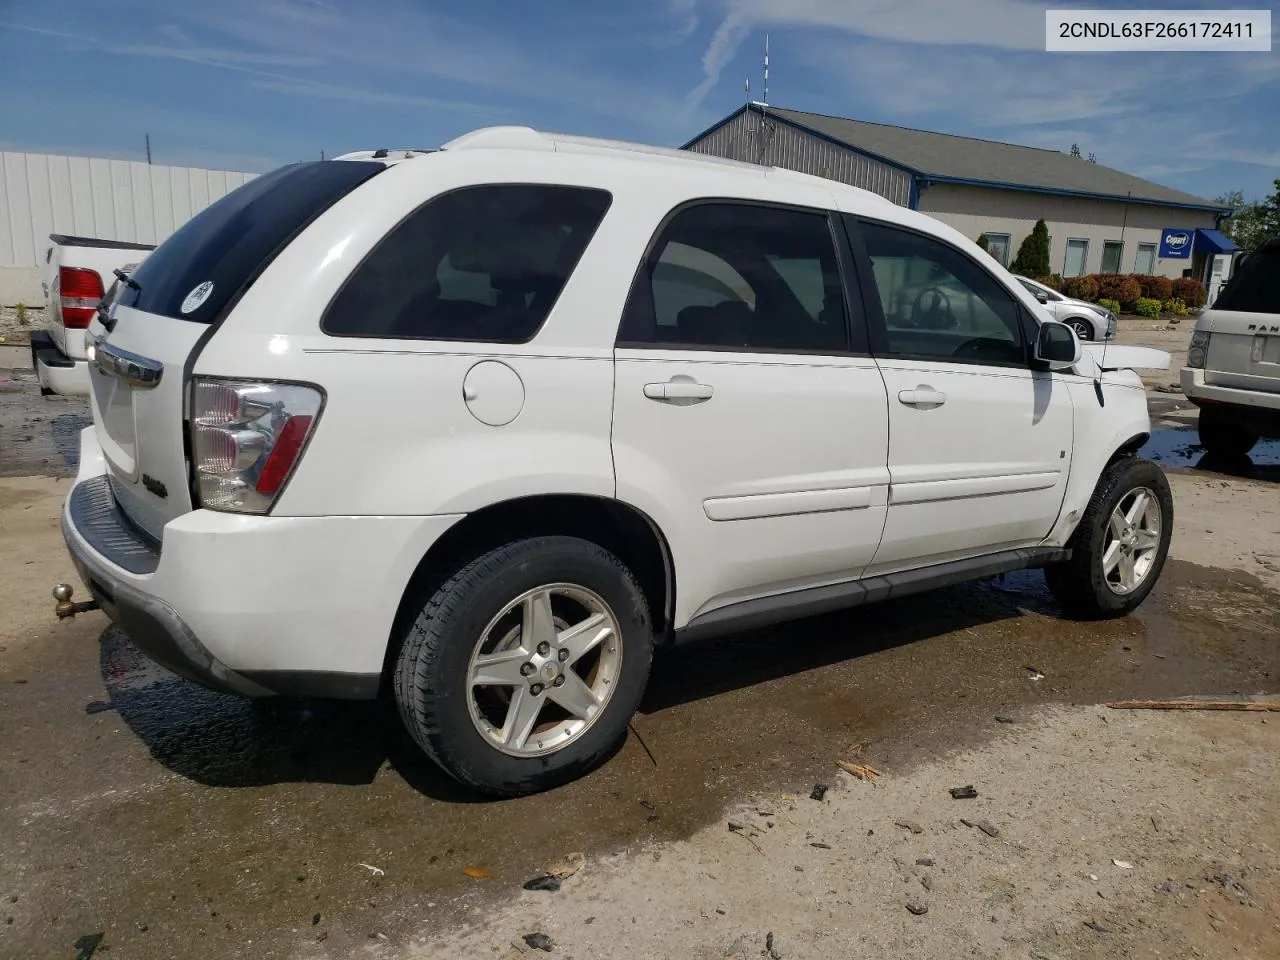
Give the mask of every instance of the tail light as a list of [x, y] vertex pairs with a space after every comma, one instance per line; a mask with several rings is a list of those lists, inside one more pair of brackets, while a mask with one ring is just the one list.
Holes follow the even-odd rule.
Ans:
[[104, 295], [104, 288], [101, 276], [95, 270], [62, 266], [59, 270], [58, 279], [60, 310], [63, 326], [69, 329], [84, 329], [88, 327], [94, 316], [98, 304]]
[[267, 514], [297, 464], [321, 412], [324, 397], [317, 388], [304, 385], [198, 378], [193, 381], [191, 421], [191, 442], [198, 505], [213, 510], [259, 514]]
[[1211, 334], [1207, 331], [1197, 330], [1192, 333], [1187, 356], [1187, 366], [1193, 368], [1205, 368], [1207, 353]]

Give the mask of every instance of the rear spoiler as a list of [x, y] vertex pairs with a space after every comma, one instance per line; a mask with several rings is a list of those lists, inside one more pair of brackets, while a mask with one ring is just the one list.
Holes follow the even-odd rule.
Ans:
[[79, 246], [93, 248], [154, 251], [155, 245], [144, 244], [132, 242], [57, 234], [50, 234], [49, 239], [53, 244], [61, 246]]

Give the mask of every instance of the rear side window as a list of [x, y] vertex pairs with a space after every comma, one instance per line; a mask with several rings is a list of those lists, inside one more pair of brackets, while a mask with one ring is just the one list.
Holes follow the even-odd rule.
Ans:
[[430, 200], [397, 225], [360, 264], [332, 302], [321, 324], [329, 335], [376, 338], [454, 340], [519, 344], [532, 339], [545, 321], [612, 201], [606, 191], [561, 185], [501, 184], [462, 188]]
[[1251, 255], [1240, 265], [1237, 275], [1231, 279], [1213, 305], [1214, 310], [1273, 314], [1280, 315], [1280, 244], [1267, 246]]
[[382, 163], [355, 161], [316, 161], [289, 165], [249, 181], [197, 214], [145, 259], [132, 275], [136, 285], [124, 285], [118, 303], [154, 314], [206, 323], [217, 318], [229, 302], [258, 275], [295, 235], [338, 200], [384, 169]]

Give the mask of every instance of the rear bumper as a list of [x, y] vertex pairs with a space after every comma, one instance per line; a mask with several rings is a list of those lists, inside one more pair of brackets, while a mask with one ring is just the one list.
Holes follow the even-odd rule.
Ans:
[[1183, 393], [1198, 406], [1210, 406], [1231, 411], [1232, 415], [1265, 437], [1280, 437], [1280, 393], [1274, 393], [1217, 386], [1205, 383], [1205, 370], [1185, 367], [1180, 370], [1180, 383]]
[[456, 516], [411, 517], [253, 517], [195, 510], [168, 523], [160, 546], [133, 527], [116, 506], [93, 427], [82, 432], [82, 468], [62, 513], [63, 535], [82, 581], [104, 611], [145, 655], [176, 673], [212, 689], [253, 697], [277, 695], [370, 699], [378, 695], [387, 644], [404, 589], [429, 545], [460, 517]]
[[69, 358], [60, 351], [49, 333], [41, 331], [31, 335], [32, 365], [42, 389], [64, 396], [87, 396], [90, 388], [87, 360]]

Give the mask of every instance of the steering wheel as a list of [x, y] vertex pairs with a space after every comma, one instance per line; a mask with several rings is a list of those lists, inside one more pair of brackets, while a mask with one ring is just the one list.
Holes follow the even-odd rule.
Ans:
[[[936, 286], [930, 286], [921, 290], [912, 302], [911, 318], [914, 326], [927, 329], [950, 329], [956, 326], [957, 322], [952, 310], [950, 300], [946, 293]], [[928, 307], [924, 306], [925, 297], [929, 297]]]

